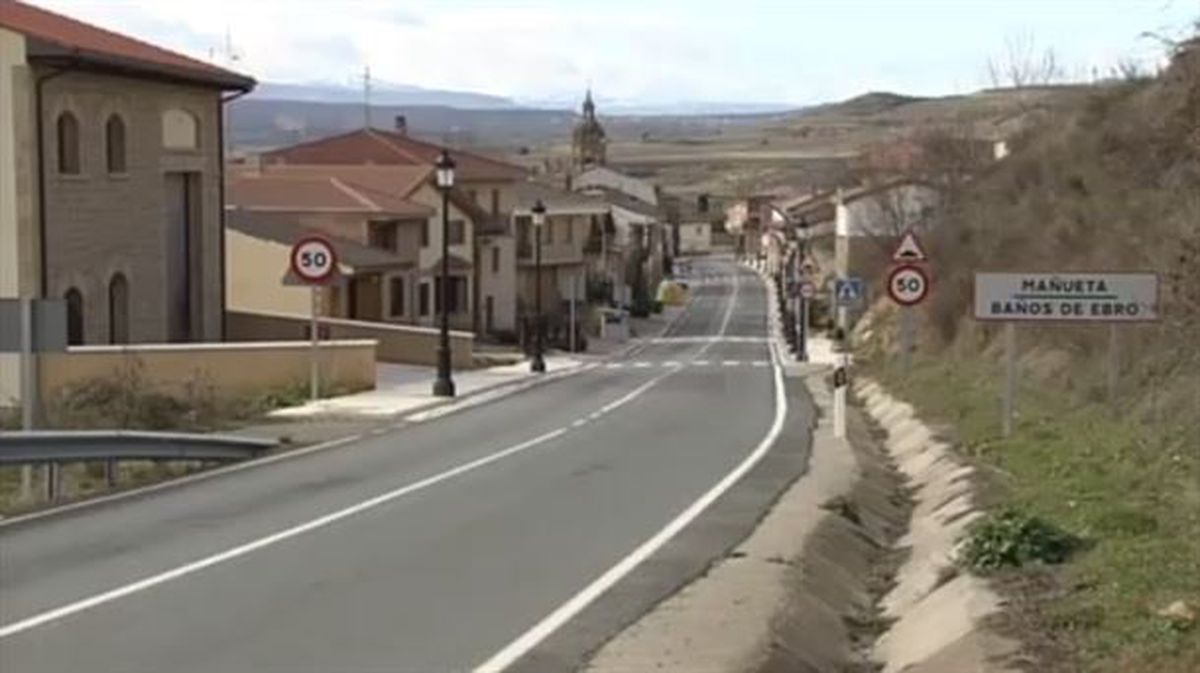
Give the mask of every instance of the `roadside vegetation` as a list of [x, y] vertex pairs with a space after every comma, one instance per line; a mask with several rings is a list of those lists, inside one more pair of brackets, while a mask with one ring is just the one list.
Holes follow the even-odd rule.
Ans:
[[[968, 569], [994, 576], [1016, 605], [1012, 619], [1041, 671], [1097, 671], [1103, 673], [1181, 673], [1200, 669], [1200, 325], [1200, 40], [1175, 45], [1171, 66], [1155, 78], [1134, 75], [1096, 88], [1074, 113], [1046, 115], [1013, 142], [1013, 155], [967, 180], [946, 180], [944, 210], [926, 240], [935, 276], [933, 296], [920, 312], [922, 331], [910, 371], [895, 357], [892, 309], [879, 305], [859, 331], [865, 368], [934, 424], [980, 467], [990, 517], [974, 527], [959, 557]], [[1122, 326], [1117, 330], [1117, 388], [1108, 387], [1110, 333], [1104, 326], [1022, 325], [1018, 330], [1021, 356], [1017, 422], [1011, 437], [1000, 437], [1002, 371], [1000, 329], [969, 319], [975, 270], [1149, 270], [1161, 273], [1160, 323]], [[954, 155], [930, 153], [931, 174], [953, 178]]]

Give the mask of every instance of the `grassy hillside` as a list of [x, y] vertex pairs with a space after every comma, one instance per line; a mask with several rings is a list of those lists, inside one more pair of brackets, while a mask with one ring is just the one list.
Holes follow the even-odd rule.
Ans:
[[[912, 372], [902, 372], [892, 352], [891, 310], [881, 307], [862, 330], [868, 369], [914, 403], [984, 469], [990, 499], [1036, 515], [1082, 540], [1082, 545], [1065, 566], [1026, 568], [1001, 576], [1017, 605], [1011, 624], [1032, 648], [1036, 671], [1165, 672], [1200, 671], [1200, 627], [1193, 618], [1165, 616], [1162, 611], [1180, 600], [1192, 612], [1200, 611], [1200, 44], [1179, 49], [1170, 68], [1158, 78], [1088, 91], [1076, 111], [1050, 115], [1016, 141], [1014, 154], [968, 182], [948, 182], [946, 210], [928, 242], [935, 271], [935, 294], [921, 310], [922, 336]], [[973, 272], [987, 270], [1129, 269], [1158, 271], [1162, 278], [1161, 323], [1119, 328], [1119, 385], [1115, 398], [1108, 397], [1108, 330], [1101, 326], [1020, 327], [1021, 373], [1016, 432], [1009, 438], [999, 437], [1001, 374], [999, 330], [969, 319]]]

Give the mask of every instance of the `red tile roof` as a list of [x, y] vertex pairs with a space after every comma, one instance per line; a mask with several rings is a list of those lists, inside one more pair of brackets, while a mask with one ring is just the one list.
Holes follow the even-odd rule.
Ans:
[[50, 11], [12, 0], [0, 0], [0, 26], [26, 36], [30, 41], [27, 47], [31, 59], [46, 58], [67, 60], [171, 76], [209, 85], [248, 90], [255, 84], [253, 79], [226, 69], [164, 49], [160, 47], [88, 24]]
[[269, 169], [259, 174], [248, 169], [231, 170], [225, 197], [228, 205], [247, 210], [293, 212], [350, 212], [401, 217], [427, 217], [434, 212], [431, 208], [406, 199], [427, 178], [429, 167], [299, 167], [287, 166]]
[[[399, 133], [372, 128], [358, 130], [305, 142], [264, 153], [262, 157], [263, 164], [334, 164], [433, 165], [444, 147]], [[500, 181], [523, 180], [528, 175], [524, 168], [462, 150], [448, 149], [456, 164], [456, 174], [462, 181]]]

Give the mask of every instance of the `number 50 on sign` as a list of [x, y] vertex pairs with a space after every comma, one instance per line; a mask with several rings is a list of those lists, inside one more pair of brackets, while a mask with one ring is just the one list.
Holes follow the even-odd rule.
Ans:
[[902, 306], [912, 306], [918, 304], [927, 296], [929, 289], [929, 279], [924, 270], [914, 265], [899, 265], [889, 274], [888, 283], [888, 292], [893, 301]]
[[323, 237], [317, 236], [308, 236], [296, 242], [291, 251], [291, 267], [294, 274], [304, 282], [312, 284], [319, 284], [328, 280], [333, 274], [336, 268], [337, 262], [336, 254], [331, 243]]

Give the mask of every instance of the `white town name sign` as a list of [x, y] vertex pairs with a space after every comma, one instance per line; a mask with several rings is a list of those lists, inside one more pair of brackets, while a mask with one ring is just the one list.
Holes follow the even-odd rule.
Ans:
[[1155, 273], [1000, 273], [980, 272], [975, 274], [975, 318], [983, 320], [1016, 321], [1141, 322], [1158, 320], [1159, 283]]

